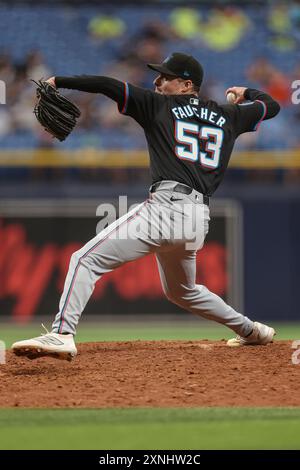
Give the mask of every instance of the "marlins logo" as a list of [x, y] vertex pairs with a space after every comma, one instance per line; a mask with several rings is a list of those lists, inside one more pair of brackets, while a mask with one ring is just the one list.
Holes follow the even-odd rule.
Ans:
[[170, 54], [163, 62], [163, 64], [168, 62], [172, 57], [173, 59], [173, 54]]

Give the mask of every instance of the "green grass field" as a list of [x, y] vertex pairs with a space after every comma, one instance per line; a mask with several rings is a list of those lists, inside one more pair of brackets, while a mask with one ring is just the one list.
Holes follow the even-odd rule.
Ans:
[[[72, 409], [60, 410], [0, 409], [0, 449], [166, 449], [300, 449], [300, 408], [230, 408], [148, 409]], [[109, 324], [105, 323], [82, 324], [76, 338], [78, 342], [93, 341], [103, 341], [181, 339], [185, 340], [230, 338], [231, 334], [229, 330], [219, 325], [189, 322], [170, 322], [156, 323], [151, 322], [121, 323]], [[0, 338], [9, 348], [12, 342], [38, 335], [41, 331], [40, 325], [22, 326], [17, 327], [9, 324], [0, 324]], [[277, 330], [277, 339], [300, 339], [300, 323], [296, 324], [272, 324]]]
[[64, 410], [0, 410], [0, 449], [194, 449], [300, 449], [300, 408], [268, 409], [264, 408], [250, 409], [199, 408], [197, 409], [146, 409]]
[[[94, 323], [81, 324], [76, 337], [76, 342], [105, 341], [151, 340], [167, 339], [166, 340], [176, 339], [190, 340], [205, 339], [216, 340], [224, 338], [228, 339], [233, 335], [229, 329], [217, 324], [198, 321], [185, 323], [184, 321], [156, 322], [142, 322], [140, 321], [127, 323], [123, 322], [109, 323], [99, 321]], [[37, 336], [44, 331], [39, 324], [20, 326], [5, 324], [0, 324], [0, 340], [4, 341], [8, 349], [12, 343], [19, 340]], [[271, 323], [277, 332], [276, 339], [300, 339], [300, 323]], [[48, 326], [50, 330], [50, 324]]]

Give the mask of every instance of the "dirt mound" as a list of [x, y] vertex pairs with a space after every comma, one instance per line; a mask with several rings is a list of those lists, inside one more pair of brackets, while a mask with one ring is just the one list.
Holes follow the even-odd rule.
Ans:
[[218, 342], [206, 341], [148, 341], [85, 343], [78, 345], [79, 354], [75, 360], [70, 363], [50, 358], [42, 358], [31, 361], [25, 358], [15, 357], [11, 352], [7, 352], [7, 363], [0, 366], [0, 407], [162, 407], [239, 406], [300, 406], [300, 365], [293, 365], [291, 361], [292, 350], [290, 341], [278, 341], [271, 345], [239, 348], [228, 348], [223, 340]]

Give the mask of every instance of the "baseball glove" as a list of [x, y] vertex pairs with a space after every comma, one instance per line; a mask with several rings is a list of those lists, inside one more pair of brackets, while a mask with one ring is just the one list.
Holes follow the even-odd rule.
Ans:
[[76, 124], [76, 119], [80, 116], [81, 112], [77, 106], [65, 97], [59, 93], [59, 91], [47, 82], [40, 80], [37, 82], [32, 80], [37, 86], [36, 92], [38, 100], [34, 108], [34, 112], [37, 119], [47, 132], [48, 132], [54, 137], [61, 141], [65, 140], [67, 136], [71, 133]]

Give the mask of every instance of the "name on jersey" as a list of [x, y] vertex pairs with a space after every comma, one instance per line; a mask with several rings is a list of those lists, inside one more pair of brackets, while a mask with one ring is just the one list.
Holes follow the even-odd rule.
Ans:
[[205, 121], [215, 124], [216, 126], [223, 127], [226, 121], [224, 117], [204, 107], [195, 107], [188, 105], [185, 106], [172, 108], [172, 111], [176, 119], [184, 119], [196, 116], [198, 118]]

